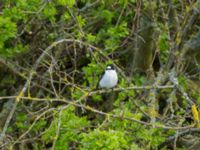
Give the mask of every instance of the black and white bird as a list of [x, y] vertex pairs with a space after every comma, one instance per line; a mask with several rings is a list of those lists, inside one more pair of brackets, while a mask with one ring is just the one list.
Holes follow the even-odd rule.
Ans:
[[102, 88], [113, 88], [117, 85], [118, 81], [118, 76], [116, 70], [115, 70], [113, 65], [107, 65], [107, 66], [103, 74], [102, 75], [102, 76], [99, 82], [99, 87]]

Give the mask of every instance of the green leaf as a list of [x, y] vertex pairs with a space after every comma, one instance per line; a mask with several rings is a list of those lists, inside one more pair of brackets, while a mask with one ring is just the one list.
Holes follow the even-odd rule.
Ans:
[[45, 8], [43, 11], [44, 14], [47, 18], [51, 18], [55, 16], [57, 12], [56, 8], [54, 7], [55, 6], [49, 5], [46, 7]]
[[82, 27], [85, 25], [86, 21], [86, 20], [80, 15], [76, 17], [78, 22], [79, 26]]
[[70, 14], [67, 12], [65, 12], [62, 16], [62, 20], [67, 21], [71, 18]]
[[104, 18], [107, 22], [111, 22], [113, 17], [114, 17], [114, 13], [108, 10], [103, 10], [99, 15]]
[[75, 4], [75, 0], [58, 0], [58, 2], [57, 0], [58, 4], [65, 6], [66, 5], [70, 7], [71, 7]]
[[9, 19], [11, 18], [5, 17], [0, 17], [0, 36], [1, 34], [0, 39], [0, 55], [4, 56], [5, 57], [14, 55], [14, 54], [16, 51], [16, 49], [10, 49], [11, 44], [9, 44], [10, 41], [8, 40], [14, 39], [12, 38], [16, 37], [17, 29], [16, 24]]
[[92, 43], [96, 41], [96, 36], [95, 36], [90, 33], [86, 35], [86, 38], [89, 43]]
[[81, 142], [81, 146], [78, 148], [81, 150], [97, 149], [95, 150], [106, 149], [113, 150], [120, 149], [124, 149], [128, 148], [127, 144], [127, 140], [126, 142], [124, 132], [117, 131], [113, 130], [103, 131], [97, 129], [97, 130], [92, 131], [88, 133], [82, 133], [81, 136], [82, 137]]
[[169, 39], [167, 33], [164, 33], [160, 35], [159, 40], [159, 49], [163, 52], [167, 51], [167, 49], [168, 51], [170, 46], [168, 40]]
[[[45, 143], [52, 142], [55, 140], [56, 140], [55, 150], [56, 149], [61, 150], [64, 148], [69, 148], [70, 143], [74, 141], [79, 140], [80, 136], [80, 132], [86, 127], [90, 124], [89, 123], [86, 119], [85, 117], [79, 117], [74, 114], [74, 108], [75, 107], [72, 106], [68, 107], [63, 110], [61, 110], [61, 116], [59, 116], [59, 113], [56, 114], [51, 127], [45, 130], [47, 131], [42, 135], [42, 139]], [[58, 122], [60, 118], [60, 132], [59, 137], [56, 137], [56, 132], [58, 128]]]
[[0, 45], [4, 42], [10, 38], [15, 37], [17, 29], [16, 24], [10, 21], [10, 18], [8, 18], [0, 17], [0, 36], [1, 34], [0, 39]]

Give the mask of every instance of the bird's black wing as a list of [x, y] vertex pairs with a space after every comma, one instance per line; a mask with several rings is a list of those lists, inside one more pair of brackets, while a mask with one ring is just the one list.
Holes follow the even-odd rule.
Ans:
[[104, 70], [101, 75], [96, 86], [96, 89], [99, 89], [99, 84], [101, 80], [102, 79], [104, 74], [105, 74], [105, 70]]

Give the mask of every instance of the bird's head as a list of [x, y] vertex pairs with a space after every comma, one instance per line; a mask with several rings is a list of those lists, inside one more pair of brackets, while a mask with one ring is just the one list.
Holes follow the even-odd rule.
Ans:
[[114, 66], [112, 64], [108, 64], [110, 65], [107, 65], [106, 70], [115, 70]]

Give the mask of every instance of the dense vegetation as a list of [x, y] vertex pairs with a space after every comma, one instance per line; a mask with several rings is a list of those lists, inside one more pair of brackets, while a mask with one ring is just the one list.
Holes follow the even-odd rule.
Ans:
[[[133, 150], [162, 149], [200, 149], [200, 125], [198, 108], [200, 101], [200, 1], [196, 0], [64, 0], [0, 0], [0, 136], [0, 149], [60, 149], [83, 150], [118, 150], [129, 149]], [[114, 64], [120, 79], [116, 89], [95, 89], [100, 77], [107, 64]]]

